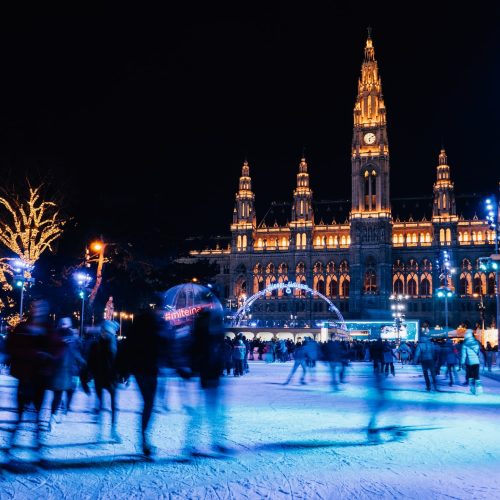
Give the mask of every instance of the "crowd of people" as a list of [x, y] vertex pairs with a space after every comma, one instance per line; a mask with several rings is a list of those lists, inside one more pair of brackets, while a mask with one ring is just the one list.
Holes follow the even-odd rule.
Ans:
[[[459, 383], [459, 372], [464, 373], [463, 385], [468, 385], [472, 394], [481, 394], [480, 366], [491, 370], [494, 349], [488, 344], [485, 350], [468, 329], [462, 342], [455, 343], [450, 339], [434, 342], [424, 331], [418, 343], [405, 341], [399, 344], [380, 339], [373, 341], [350, 340], [335, 336], [324, 343], [307, 337], [294, 342], [290, 339], [250, 340], [240, 333], [231, 339], [226, 334], [221, 315], [210, 309], [202, 309], [189, 324], [165, 322], [156, 311], [146, 310], [137, 315], [125, 339], [118, 342], [117, 335], [119, 324], [105, 319], [98, 330], [81, 337], [73, 327], [70, 318], [61, 318], [55, 327], [50, 323], [48, 303], [39, 299], [32, 302], [28, 316], [12, 330], [0, 347], [6, 355], [3, 361], [10, 374], [18, 380], [16, 399], [16, 418], [7, 448], [12, 449], [26, 409], [31, 406], [36, 416], [35, 448], [39, 451], [42, 445], [41, 432], [50, 432], [55, 424], [60, 423], [62, 414], [71, 411], [74, 392], [79, 387], [89, 396], [95, 396], [94, 411], [96, 418], [99, 439], [104, 439], [103, 395], [109, 394], [111, 413], [110, 439], [118, 443], [116, 391], [120, 383], [127, 384], [133, 375], [143, 401], [140, 429], [140, 443], [144, 457], [150, 457], [154, 452], [149, 435], [150, 421], [157, 392], [159, 373], [166, 368], [175, 372], [179, 378], [199, 384], [197, 400], [185, 403], [188, 419], [183, 455], [185, 459], [197, 455], [196, 437], [203, 422], [208, 425], [212, 448], [218, 453], [230, 454], [225, 429], [225, 415], [221, 390], [221, 376], [241, 377], [249, 373], [249, 360], [260, 360], [270, 363], [294, 362], [284, 384], [290, 384], [300, 368], [300, 384], [315, 382], [317, 362], [325, 362], [331, 377], [331, 389], [336, 392], [347, 379], [348, 368], [353, 362], [372, 362], [376, 390], [381, 395], [383, 391], [382, 379], [396, 376], [395, 365], [420, 364], [427, 391], [439, 390], [437, 376], [441, 374], [450, 386]], [[42, 422], [40, 415], [46, 392], [52, 393], [49, 421]], [[374, 415], [368, 431], [373, 432]], [[380, 403], [372, 415], [381, 410]]]

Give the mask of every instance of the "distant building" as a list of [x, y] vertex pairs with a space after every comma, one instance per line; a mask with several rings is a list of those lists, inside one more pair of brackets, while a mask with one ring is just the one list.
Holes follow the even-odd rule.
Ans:
[[[494, 306], [495, 278], [493, 273], [480, 272], [477, 258], [493, 254], [495, 233], [475, 212], [480, 200], [473, 196], [456, 196], [445, 149], [439, 151], [433, 195], [426, 198], [390, 199], [390, 164], [386, 109], [372, 40], [369, 35], [366, 43], [355, 105], [351, 159], [352, 171], [351, 201], [314, 202], [306, 158], [300, 160], [296, 186], [291, 204], [274, 203], [258, 225], [248, 161], [243, 163], [231, 227], [231, 238], [226, 247], [190, 252], [191, 258], [208, 258], [218, 263], [220, 271], [216, 278], [227, 304], [233, 308], [271, 283], [289, 282], [304, 283], [331, 299], [346, 318], [391, 318], [389, 297], [393, 294], [408, 295], [407, 318], [426, 320], [433, 324], [444, 324], [444, 303], [434, 297], [436, 288], [447, 284], [442, 272], [442, 253], [447, 250], [456, 272], [447, 283], [456, 293], [449, 303], [451, 326], [464, 320], [479, 321], [478, 299], [474, 294], [483, 295], [487, 308], [486, 322], [491, 321]], [[282, 288], [268, 293], [256, 302], [252, 310], [253, 317], [266, 321], [285, 321], [292, 317], [306, 323], [329, 317], [327, 304], [296, 289], [289, 296]]]

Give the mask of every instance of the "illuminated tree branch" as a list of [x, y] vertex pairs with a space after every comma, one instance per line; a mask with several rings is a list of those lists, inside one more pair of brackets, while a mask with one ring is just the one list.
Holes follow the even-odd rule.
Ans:
[[[16, 193], [2, 190], [0, 196], [0, 243], [13, 253], [27, 265], [32, 266], [38, 261], [43, 252], [53, 250], [52, 245], [62, 234], [66, 221], [60, 214], [57, 204], [53, 201], [43, 200], [43, 184], [33, 188], [28, 181], [28, 190], [25, 197]], [[13, 274], [7, 258], [1, 258], [0, 263], [0, 289], [5, 292], [11, 291], [12, 287], [7, 280], [7, 275]], [[0, 308], [7, 306], [5, 298], [0, 297]]]

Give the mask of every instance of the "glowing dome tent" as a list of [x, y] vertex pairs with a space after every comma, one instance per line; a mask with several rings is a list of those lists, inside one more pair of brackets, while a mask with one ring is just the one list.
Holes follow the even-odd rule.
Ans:
[[185, 283], [187, 284], [178, 285], [171, 288], [165, 293], [163, 306], [165, 310], [164, 317], [167, 321], [171, 321], [177, 324], [191, 321], [196, 314], [204, 308], [208, 308], [222, 313], [223, 309], [220, 302], [211, 289], [194, 283]]

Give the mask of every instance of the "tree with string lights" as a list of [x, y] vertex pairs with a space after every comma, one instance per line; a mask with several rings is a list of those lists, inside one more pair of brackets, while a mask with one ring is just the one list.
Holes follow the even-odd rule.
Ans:
[[59, 205], [54, 198], [48, 199], [43, 183], [35, 187], [27, 180], [27, 191], [21, 192], [4, 189], [0, 190], [0, 244], [16, 256], [0, 258], [0, 287], [3, 293], [0, 299], [0, 308], [13, 305], [13, 301], [9, 294], [12, 290], [12, 286], [7, 278], [14, 275], [12, 262], [20, 260], [25, 266], [24, 278], [31, 279], [31, 270], [45, 251], [53, 251], [53, 244], [62, 234], [66, 219], [61, 215]]

